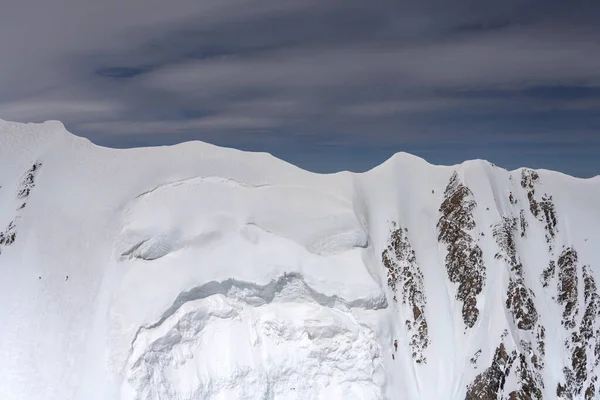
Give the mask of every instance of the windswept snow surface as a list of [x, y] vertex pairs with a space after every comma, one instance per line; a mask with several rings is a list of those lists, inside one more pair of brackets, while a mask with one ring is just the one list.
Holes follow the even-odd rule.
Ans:
[[0, 122], [0, 398], [61, 400], [324, 399], [600, 399], [600, 247], [600, 177], [581, 180], [550, 171], [523, 169], [509, 172], [483, 161], [469, 161], [457, 166], [434, 166], [409, 154], [398, 154], [368, 173], [311, 174], [264, 153], [247, 153], [196, 142], [169, 147], [120, 150], [101, 148], [68, 133], [60, 123], [26, 124]]

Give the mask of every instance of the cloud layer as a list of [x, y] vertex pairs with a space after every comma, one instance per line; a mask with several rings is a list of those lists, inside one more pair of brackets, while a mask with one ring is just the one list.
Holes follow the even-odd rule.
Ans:
[[0, 28], [0, 118], [25, 121], [61, 119], [70, 130], [102, 144], [121, 147], [172, 143], [193, 138], [246, 149], [269, 151], [309, 169], [329, 171], [342, 168], [360, 170], [374, 166], [396, 151], [411, 151], [437, 163], [455, 163], [467, 158], [489, 158], [510, 168], [525, 165], [553, 168], [581, 176], [600, 175], [600, 165], [595, 159], [600, 152], [600, 63], [600, 7], [597, 2], [517, 1], [427, 0], [423, 2], [394, 1], [272, 0], [177, 0], [173, 1], [143, 0], [88, 2], [73, 0], [6, 0]]

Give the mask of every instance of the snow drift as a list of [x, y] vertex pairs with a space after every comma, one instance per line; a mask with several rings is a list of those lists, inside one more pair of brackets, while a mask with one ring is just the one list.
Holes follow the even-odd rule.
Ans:
[[120, 150], [101, 148], [68, 133], [60, 123], [22, 124], [0, 121], [0, 398], [5, 399], [180, 399], [600, 399], [600, 296], [597, 283], [600, 278], [600, 178], [576, 179], [552, 171], [524, 169], [507, 171], [483, 161], [469, 161], [457, 166], [434, 166], [409, 154], [398, 154], [368, 173], [311, 174], [264, 153], [247, 153], [196, 142], [169, 147]]

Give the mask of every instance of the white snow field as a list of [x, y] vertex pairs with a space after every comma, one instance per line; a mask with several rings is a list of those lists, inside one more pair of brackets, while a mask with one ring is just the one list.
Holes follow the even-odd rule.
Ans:
[[67, 132], [61, 123], [25, 124], [0, 121], [0, 400], [18, 400], [381, 399], [600, 399], [600, 177], [579, 180], [553, 171], [523, 169], [508, 171], [479, 160], [455, 166], [434, 166], [402, 152], [367, 173], [312, 174], [264, 153], [250, 153], [194, 142], [168, 147], [119, 150], [99, 147]]

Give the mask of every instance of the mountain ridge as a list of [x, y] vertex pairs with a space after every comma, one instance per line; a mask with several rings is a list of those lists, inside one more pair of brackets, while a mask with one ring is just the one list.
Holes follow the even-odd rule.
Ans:
[[[413, 158], [430, 166], [441, 167], [456, 167], [473, 163], [484, 163], [496, 166], [495, 164], [485, 159], [474, 159], [466, 160], [458, 164], [434, 164], [420, 157], [408, 152], [400, 151], [393, 154], [381, 163], [366, 171], [360, 172], [356, 172], [348, 170], [344, 170], [328, 173], [315, 172], [301, 168], [268, 152], [241, 150], [235, 148], [216, 145], [200, 140], [192, 140], [170, 145], [162, 145], [143, 147], [121, 148], [116, 148], [99, 145], [84, 137], [71, 133], [60, 120], [47, 120], [43, 122], [35, 123], [27, 123], [8, 121], [0, 118], [0, 124], [32, 128], [48, 126], [53, 127], [55, 132], [66, 134], [67, 137], [72, 137], [87, 142], [91, 145], [97, 147], [119, 151], [126, 151], [136, 149], [149, 149], [172, 148], [184, 147], [191, 145], [198, 145], [221, 149], [225, 149], [234, 152], [248, 153], [270, 157], [311, 174], [324, 175], [349, 174], [364, 174], [381, 167], [387, 164], [394, 163], [396, 159], [403, 158]], [[584, 178], [570, 175], [561, 171], [542, 168], [533, 168], [522, 166], [511, 170], [498, 166], [510, 172], [518, 172], [524, 169], [532, 169], [549, 173], [556, 173], [570, 178], [587, 181], [600, 180], [600, 174], [590, 177]], [[41, 134], [44, 130], [38, 130]]]
[[30, 125], [0, 122], [0, 303], [8, 305], [0, 310], [0, 375], [0, 394], [6, 399], [113, 399], [280, 398], [443, 399], [599, 398], [600, 321], [599, 268], [600, 181], [529, 168], [508, 171], [478, 159], [454, 166], [436, 166], [402, 152], [366, 173], [314, 174], [262, 153], [248, 153], [195, 142], [173, 146], [122, 150], [101, 147], [70, 134], [57, 122]]

